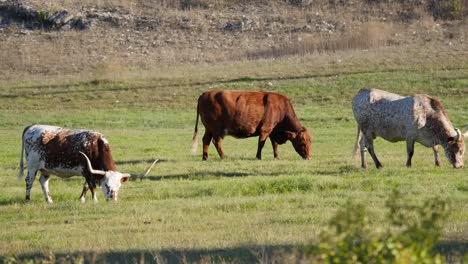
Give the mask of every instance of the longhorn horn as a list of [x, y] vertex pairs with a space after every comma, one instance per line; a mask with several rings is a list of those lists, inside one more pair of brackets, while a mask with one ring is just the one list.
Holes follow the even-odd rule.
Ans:
[[463, 138], [464, 135], [461, 133], [460, 129], [456, 128], [455, 129], [456, 134], [457, 132], [456, 141], [457, 142], [461, 142]]
[[106, 174], [106, 172], [101, 170], [95, 170], [93, 169], [90, 161], [86, 154], [80, 151], [80, 152], [86, 159], [89, 171], [93, 174], [104, 175]]
[[130, 174], [131, 177], [142, 178], [148, 175], [148, 174], [156, 163], [160, 160], [159, 159], [155, 159], [155, 160], [148, 168], [144, 173], [138, 174]]

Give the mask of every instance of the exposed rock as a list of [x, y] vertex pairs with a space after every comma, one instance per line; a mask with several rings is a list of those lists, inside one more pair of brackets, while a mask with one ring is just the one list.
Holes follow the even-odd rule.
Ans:
[[149, 30], [158, 30], [161, 24], [159, 20], [145, 17], [139, 17], [141, 18], [136, 18], [134, 19], [135, 27], [140, 30], [140, 29]]
[[225, 24], [224, 29], [224, 30], [229, 31], [235, 31], [242, 30], [242, 22], [240, 21], [231, 22], [233, 21], [229, 21]]
[[72, 20], [69, 24], [71, 28], [78, 30], [85, 30], [90, 28], [91, 26], [91, 21], [85, 18], [79, 17], [81, 18], [76, 18]]
[[53, 11], [41, 10], [37, 10], [19, 1], [2, 1], [0, 4], [0, 27], [6, 27], [14, 23], [18, 24], [28, 29], [85, 29], [90, 27], [88, 26], [82, 26], [86, 24], [83, 20], [83, 18], [71, 14], [66, 10]]
[[300, 6], [307, 6], [311, 4], [312, 4], [313, 0], [288, 0], [288, 1], [291, 5]]
[[336, 31], [336, 24], [331, 22], [323, 21], [321, 21], [315, 24], [315, 25], [317, 32], [323, 32], [332, 33]]
[[63, 26], [69, 22], [75, 17], [69, 13], [67, 10], [63, 10], [56, 13], [47, 19], [47, 23], [50, 24], [50, 27], [55, 28], [59, 28]]
[[223, 27], [225, 31], [243, 31], [252, 30], [256, 25], [256, 23], [247, 17], [246, 16], [242, 16], [240, 20], [241, 21], [228, 21]]

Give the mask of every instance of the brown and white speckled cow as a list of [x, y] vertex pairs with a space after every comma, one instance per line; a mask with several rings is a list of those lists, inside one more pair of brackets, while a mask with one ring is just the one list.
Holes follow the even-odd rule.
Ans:
[[[464, 167], [464, 158], [465, 150], [464, 139], [468, 134], [463, 135], [459, 129], [454, 128], [441, 104], [435, 99], [427, 95], [419, 94], [411, 96], [404, 96], [376, 89], [361, 89], [352, 101], [352, 107], [358, 126], [358, 130], [353, 154], [357, 154], [357, 150], [360, 144], [361, 159], [362, 167], [366, 169], [367, 165], [365, 151], [368, 150], [377, 168], [382, 167], [374, 151], [373, 141], [377, 136], [381, 137], [390, 142], [406, 141], [408, 156], [406, 166], [411, 168], [411, 161], [414, 151], [414, 145], [416, 141], [427, 147], [431, 147], [433, 149], [436, 166], [440, 166], [440, 159], [438, 153], [438, 145], [442, 146], [448, 159], [455, 169]], [[359, 143], [358, 142], [362, 132], [362, 137]]]
[[40, 125], [33, 125], [25, 128], [23, 132], [19, 174], [18, 179], [22, 179], [24, 171], [23, 160], [23, 152], [25, 152], [28, 169], [28, 173], [26, 179], [26, 200], [30, 200], [30, 194], [32, 186], [38, 171], [41, 173], [40, 181], [47, 203], [53, 203], [49, 192], [48, 183], [50, 175], [56, 175], [63, 178], [67, 178], [72, 176], [81, 175], [86, 179], [80, 199], [82, 203], [89, 188], [92, 192], [93, 200], [97, 202], [96, 189], [96, 185], [100, 186], [107, 200], [117, 200], [118, 191], [122, 183], [128, 181], [131, 176], [145, 176], [156, 162], [156, 160], [144, 174], [133, 175], [116, 171], [116, 166], [111, 154], [110, 148], [108, 142], [100, 133], [86, 130], [70, 130], [54, 126]]

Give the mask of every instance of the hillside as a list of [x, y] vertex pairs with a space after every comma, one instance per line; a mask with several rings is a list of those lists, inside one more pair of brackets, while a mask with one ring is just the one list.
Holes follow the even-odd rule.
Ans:
[[[114, 0], [98, 1], [48, 1], [28, 0], [22, 1], [2, 0], [0, 4], [0, 79], [7, 80], [41, 78], [48, 76], [53, 79], [62, 78], [97, 78], [113, 73], [119, 73], [137, 70], [152, 70], [170, 65], [231, 62], [235, 61], [278, 58], [298, 55], [335, 53], [339, 51], [377, 49], [384, 47], [397, 47], [403, 53], [409, 49], [419, 49], [423, 52], [436, 53], [448, 49], [462, 51], [467, 49], [468, 26], [464, 15], [463, 2], [456, 0], [452, 1], [454, 6], [445, 6], [437, 0], [404, 1], [352, 0], [348, 1], [330, 0], [304, 1], [298, 0], [284, 1], [280, 0], [230, 1], [225, 0], [137, 1]], [[62, 12], [66, 17], [51, 23], [48, 19]]]

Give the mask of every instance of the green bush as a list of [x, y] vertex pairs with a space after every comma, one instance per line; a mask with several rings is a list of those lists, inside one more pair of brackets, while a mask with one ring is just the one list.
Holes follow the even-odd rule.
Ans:
[[313, 261], [321, 263], [443, 263], [444, 259], [439, 255], [434, 255], [432, 251], [438, 240], [440, 233], [442, 220], [446, 217], [448, 210], [447, 203], [437, 198], [427, 201], [422, 206], [412, 206], [403, 201], [399, 192], [395, 190], [385, 205], [389, 210], [387, 217], [388, 222], [383, 224], [383, 232], [374, 231], [370, 223], [368, 213], [363, 205], [350, 202], [331, 219], [328, 230], [320, 234], [321, 241], [318, 246], [312, 246], [306, 252], [313, 256]]

